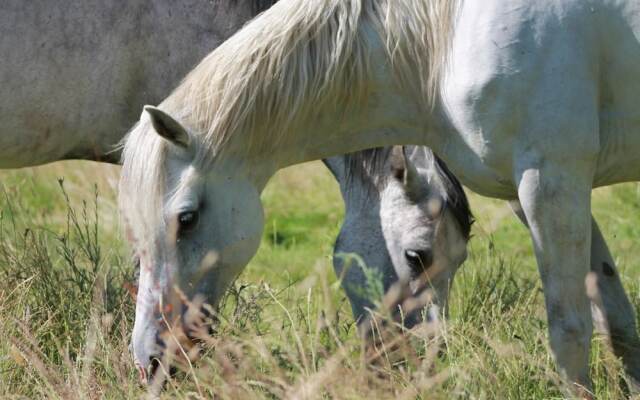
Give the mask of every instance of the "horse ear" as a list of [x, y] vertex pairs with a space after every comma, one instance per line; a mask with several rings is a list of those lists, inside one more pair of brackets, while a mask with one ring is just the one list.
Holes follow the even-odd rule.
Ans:
[[407, 194], [411, 198], [418, 198], [420, 194], [423, 190], [423, 186], [416, 168], [408, 155], [406, 146], [394, 146], [391, 153], [390, 160], [392, 175], [397, 179], [402, 182]]
[[149, 115], [152, 124], [155, 131], [162, 137], [172, 143], [182, 148], [188, 148], [191, 140], [188, 132], [182, 125], [167, 113], [155, 107], [147, 105], [143, 108]]
[[408, 155], [408, 150], [406, 146], [393, 146], [390, 157], [392, 174], [397, 179], [402, 181], [408, 188], [420, 183], [418, 172], [415, 166]]
[[405, 176], [407, 165], [406, 158], [404, 152], [403, 146], [393, 146], [391, 151], [390, 158], [390, 167], [392, 176], [398, 180], [403, 181]]

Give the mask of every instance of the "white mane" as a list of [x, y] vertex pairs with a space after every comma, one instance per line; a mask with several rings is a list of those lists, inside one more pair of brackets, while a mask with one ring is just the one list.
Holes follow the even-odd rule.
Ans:
[[[196, 162], [209, 162], [223, 155], [227, 145], [234, 136], [244, 135], [246, 156], [275, 151], [286, 136], [296, 133], [295, 125], [306, 120], [325, 105], [335, 105], [335, 109], [342, 111], [367, 101], [371, 32], [377, 32], [386, 47], [399, 83], [416, 94], [427, 105], [434, 99], [448, 50], [456, 1], [450, 0], [281, 0], [208, 55], [160, 106], [187, 127], [195, 136], [197, 151]], [[145, 116], [127, 137], [123, 153], [124, 162], [121, 187], [122, 209], [130, 209], [129, 216], [152, 213], [162, 209], [164, 173], [167, 144], [153, 132]], [[153, 220], [140, 215], [143, 221]]]

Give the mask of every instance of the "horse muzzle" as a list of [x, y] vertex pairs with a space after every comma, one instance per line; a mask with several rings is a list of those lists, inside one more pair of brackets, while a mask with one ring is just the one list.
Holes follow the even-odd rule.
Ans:
[[211, 308], [204, 305], [196, 306], [192, 303], [182, 303], [179, 313], [174, 313], [172, 307], [165, 307], [156, 313], [154, 323], [146, 326], [142, 333], [135, 332], [131, 348], [141, 384], [149, 385], [157, 381], [162, 381], [167, 377], [172, 376], [183, 367], [187, 367], [200, 358], [206, 345], [211, 342], [215, 331], [214, 327], [217, 321]]

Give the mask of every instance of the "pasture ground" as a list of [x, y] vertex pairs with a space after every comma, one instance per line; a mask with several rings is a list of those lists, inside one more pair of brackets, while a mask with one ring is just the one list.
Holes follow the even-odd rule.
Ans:
[[[457, 276], [451, 298], [451, 319], [440, 328], [439, 340], [419, 332], [383, 338], [378, 355], [362, 351], [347, 301], [334, 276], [330, 256], [343, 212], [336, 184], [318, 162], [281, 171], [263, 193], [267, 219], [262, 248], [231, 290], [223, 306], [219, 335], [211, 340], [212, 350], [193, 368], [187, 368], [167, 384], [161, 398], [205, 398], [252, 399], [264, 398], [317, 399], [525, 399], [562, 398], [548, 350], [543, 298], [528, 235], [502, 202], [471, 195], [472, 208], [477, 218], [470, 247], [470, 257]], [[128, 250], [120, 233], [115, 200], [118, 168], [89, 163], [69, 162], [32, 169], [0, 172], [0, 398], [123, 399], [143, 397], [127, 348], [134, 308], [125, 286], [133, 279]], [[636, 310], [640, 310], [640, 262], [637, 255], [640, 232], [640, 184], [626, 184], [594, 191], [594, 211], [613, 252]], [[622, 399], [620, 367], [602, 339], [594, 337], [591, 366], [598, 399]], [[57, 179], [64, 178], [64, 193]]]

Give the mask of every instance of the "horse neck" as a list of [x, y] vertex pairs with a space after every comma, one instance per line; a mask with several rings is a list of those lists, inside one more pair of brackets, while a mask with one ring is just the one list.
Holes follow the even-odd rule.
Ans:
[[248, 156], [244, 153], [246, 146], [235, 138], [231, 140], [232, 144], [228, 148], [232, 154], [231, 159], [239, 160], [230, 169], [241, 168], [261, 190], [269, 179], [277, 170], [296, 164], [322, 159], [338, 181], [347, 210], [355, 210], [361, 207], [368, 207], [375, 202], [379, 203], [380, 189], [372, 177], [361, 176], [357, 174], [349, 179], [345, 159], [342, 155], [376, 147], [387, 147], [398, 144], [426, 144], [437, 149], [447, 142], [450, 129], [446, 114], [439, 112], [439, 108], [432, 112], [422, 109], [411, 97], [390, 88], [386, 92], [382, 90], [372, 95], [375, 99], [349, 114], [338, 117], [336, 111], [319, 112], [322, 118], [307, 122], [296, 130], [297, 135], [283, 135], [291, 139], [280, 142], [277, 147], [258, 155]]
[[349, 163], [350, 154], [346, 156], [337, 156], [322, 160], [338, 183], [345, 207], [345, 213], [348, 217], [352, 215], [359, 216], [366, 215], [373, 219], [378, 218], [380, 197], [381, 180], [385, 178], [376, 173], [370, 174], [360, 168], [350, 168]]
[[[205, 139], [215, 159], [230, 157], [248, 165], [248, 170], [277, 170], [291, 165], [375, 147], [385, 147], [397, 144], [427, 144], [436, 148], [441, 146], [441, 135], [434, 135], [431, 111], [415, 88], [408, 88], [406, 82], [400, 83], [396, 68], [391, 65], [388, 46], [372, 24], [364, 23], [359, 28], [356, 41], [361, 45], [358, 51], [352, 51], [353, 63], [359, 65], [355, 78], [346, 79], [347, 70], [339, 70], [332, 82], [345, 82], [336, 86], [324, 84], [321, 78], [336, 65], [322, 58], [334, 56], [329, 52], [316, 52], [312, 58], [305, 52], [296, 55], [316, 65], [306, 70], [293, 67], [285, 62], [289, 56], [273, 60], [264, 64], [284, 75], [292, 78], [288, 81], [310, 86], [301, 88], [284, 84], [278, 79], [259, 79], [265, 67], [257, 63], [255, 69], [243, 67], [251, 64], [255, 58], [243, 54], [242, 64], [234, 65], [239, 58], [230, 54], [237, 54], [238, 46], [251, 41], [251, 35], [264, 29], [264, 24], [273, 23], [273, 14], [279, 11], [274, 7], [240, 33], [209, 57], [195, 70], [190, 83], [199, 82], [201, 77], [214, 71], [238, 71], [239, 78], [232, 73], [223, 79], [225, 72], [214, 78], [222, 82], [250, 82], [246, 77], [256, 78], [254, 84], [229, 90], [218, 83], [223, 97], [219, 104], [203, 102], [200, 107], [234, 104], [235, 109], [225, 110], [219, 115], [231, 115], [231, 129]], [[193, 96], [202, 85], [182, 85], [175, 97], [179, 103]], [[413, 70], [426, 72], [425, 68], [406, 65], [404, 75]], [[203, 115], [202, 111], [187, 106], [188, 113]], [[267, 57], [277, 52], [265, 45]], [[198, 97], [221, 99], [204, 92]], [[241, 118], [234, 120], [236, 115], [245, 116], [247, 126]], [[312, 90], [317, 85], [328, 90]], [[259, 87], [260, 92], [252, 92], [252, 87]], [[313, 77], [306, 76], [307, 71], [313, 71]], [[422, 80], [416, 78], [415, 83], [420, 86]], [[292, 105], [286, 99], [297, 99]], [[211, 122], [205, 118], [196, 122]], [[242, 101], [233, 102], [242, 95]], [[217, 131], [213, 125], [210, 132]], [[206, 132], [207, 126], [200, 126]]]
[[[256, 166], [260, 163], [271, 164], [278, 169], [305, 162], [322, 159], [376, 147], [386, 147], [398, 144], [421, 144], [428, 140], [428, 120], [424, 119], [425, 113], [413, 99], [395, 88], [391, 76], [378, 76], [377, 79], [385, 79], [384, 83], [372, 82], [372, 87], [378, 88], [370, 94], [369, 99], [360, 107], [355, 108], [346, 113], [329, 107], [316, 113], [319, 117], [305, 121], [294, 128], [294, 132], [282, 135], [283, 140], [279, 140], [276, 147], [265, 149], [264, 154], [249, 156], [256, 161], [250, 163]], [[233, 138], [230, 142], [237, 142], [231, 145], [232, 153], [241, 153], [246, 146], [242, 138]]]

